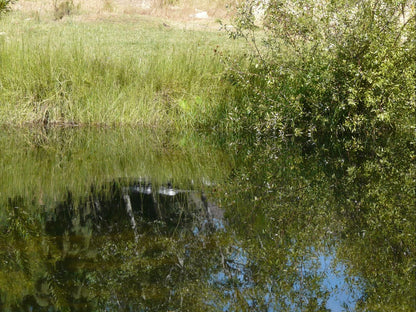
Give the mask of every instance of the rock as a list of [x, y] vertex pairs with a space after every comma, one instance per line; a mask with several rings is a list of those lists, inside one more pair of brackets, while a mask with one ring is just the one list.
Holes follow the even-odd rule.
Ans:
[[205, 11], [197, 10], [196, 8], [197, 13], [195, 14], [190, 15], [190, 17], [194, 18], [205, 19], [209, 18], [208, 13]]

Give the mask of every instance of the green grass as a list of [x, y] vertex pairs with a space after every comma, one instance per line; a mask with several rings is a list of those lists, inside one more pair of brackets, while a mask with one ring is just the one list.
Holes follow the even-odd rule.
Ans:
[[24, 125], [29, 123], [74, 124], [136, 125], [148, 127], [167, 127], [177, 129], [211, 126], [216, 123], [230, 94], [230, 86], [221, 79], [224, 68], [219, 55], [214, 50], [232, 51], [236, 49], [223, 33], [212, 31], [183, 30], [164, 26], [161, 20], [139, 17], [122, 20], [108, 20], [83, 22], [70, 18], [63, 21], [42, 21], [14, 12], [0, 20], [0, 116], [0, 124]]

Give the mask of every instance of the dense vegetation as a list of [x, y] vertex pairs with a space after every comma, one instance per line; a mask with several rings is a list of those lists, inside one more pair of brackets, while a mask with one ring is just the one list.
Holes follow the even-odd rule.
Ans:
[[[391, 133], [414, 130], [415, 118], [415, 25], [415, 8], [411, 1], [282, 1], [249, 1], [242, 6], [238, 16], [236, 29], [230, 33], [235, 37], [243, 37], [253, 46], [249, 54], [250, 64], [248, 69], [239, 66], [238, 61], [230, 67], [229, 79], [241, 87], [241, 104], [232, 111], [235, 125], [263, 137], [283, 137], [294, 136], [309, 144], [322, 146], [337, 142], [348, 154], [371, 154], [373, 144], [382, 144]], [[254, 13], [255, 6], [264, 6], [265, 13], [262, 30], [258, 30]]]
[[1, 14], [9, 10], [10, 8], [10, 6], [12, 2], [12, 0], [0, 0], [0, 14]]
[[[324, 283], [331, 268], [321, 268], [323, 259], [331, 264], [352, 291], [340, 290], [354, 297], [343, 309], [361, 311], [415, 311], [416, 249], [414, 234], [416, 221], [415, 200], [415, 126], [416, 20], [414, 3], [406, 0], [349, 0], [329, 1], [274, 0], [241, 2], [233, 27], [225, 27], [235, 41], [213, 31], [182, 30], [150, 18], [136, 17], [81, 22], [71, 17], [10, 15], [0, 20], [0, 73], [0, 125], [25, 125], [0, 132], [0, 309], [7, 311], [34, 309], [41, 311], [167, 310], [234, 311], [325, 311], [336, 288]], [[139, 228], [134, 229], [120, 195], [138, 177], [146, 177], [156, 186], [169, 181], [184, 189], [203, 188], [224, 210], [225, 218], [211, 229], [204, 218], [184, 226], [179, 203], [173, 228], [169, 228], [162, 218], [144, 219], [142, 207], [133, 211]], [[215, 134], [206, 140], [194, 132], [198, 129]], [[192, 130], [175, 136], [172, 130]], [[143, 131], [143, 127], [153, 127], [159, 131]]]
[[[231, 185], [246, 192], [246, 197], [235, 198], [229, 190], [229, 203], [239, 201], [241, 212], [230, 215], [244, 238], [249, 228], [254, 242], [246, 246], [262, 265], [257, 273], [268, 277], [284, 269], [277, 266], [279, 256], [264, 252], [264, 245], [282, 245], [302, 259], [302, 246], [319, 246], [309, 240], [325, 241], [324, 236], [337, 237], [339, 260], [343, 258], [350, 272], [366, 278], [365, 294], [355, 309], [359, 311], [414, 310], [416, 302], [414, 294], [406, 289], [414, 289], [415, 260], [416, 248], [412, 232], [416, 223], [416, 214], [413, 210], [415, 178], [415, 141], [416, 109], [415, 86], [416, 59], [415, 7], [411, 1], [272, 1], [265, 4], [261, 1], [246, 2], [240, 9], [236, 26], [229, 34], [236, 38], [244, 38], [251, 46], [244, 60], [250, 65], [241, 66], [241, 59], [229, 59], [228, 79], [239, 89], [239, 105], [230, 109], [229, 119], [235, 132], [238, 144], [232, 147], [244, 160]], [[255, 13], [259, 6], [265, 10], [264, 21], [260, 30]], [[276, 287], [287, 286], [276, 275], [274, 281], [281, 281]], [[394, 285], [395, 291], [386, 291], [386, 285]], [[318, 307], [307, 306], [306, 310], [318, 310]], [[302, 303], [313, 304], [312, 297]], [[386, 268], [380, 268], [379, 263], [386, 263]], [[391, 275], [382, 274], [387, 271], [392, 268]], [[305, 237], [297, 233], [300, 228]], [[291, 222], [298, 224], [292, 229]], [[323, 227], [321, 222], [331, 228]]]
[[[28, 17], [17, 12], [0, 19], [0, 82], [0, 123], [12, 125], [34, 124], [63, 125], [99, 124], [104, 125], [132, 125], [144, 127], [160, 127], [174, 129], [195, 129], [214, 125], [222, 113], [229, 89], [219, 82], [224, 69], [219, 55], [214, 51], [218, 45], [226, 41], [226, 35], [215, 32], [186, 30], [163, 25], [161, 21], [144, 17], [127, 18], [123, 22], [117, 19], [104, 21], [74, 21], [70, 19], [56, 21], [51, 17]], [[234, 43], [222, 44], [223, 51], [232, 51]]]
[[[370, 0], [362, 1], [277, 1], [244, 1], [238, 10], [233, 28], [228, 28], [234, 38], [245, 38], [251, 49], [239, 41], [234, 44], [214, 32], [182, 31], [145, 19], [111, 26], [102, 22], [40, 21], [38, 15], [18, 24], [19, 32], [14, 25], [22, 17], [14, 15], [1, 23], [3, 34], [0, 38], [1, 83], [0, 102], [0, 123], [20, 124], [29, 122], [42, 123], [90, 123], [111, 124], [168, 125], [175, 128], [213, 128], [240, 133], [251, 133], [263, 138], [278, 137], [283, 138], [294, 137], [310, 146], [327, 146], [337, 141], [340, 149], [351, 157], [370, 154], [374, 143], [383, 145], [390, 134], [409, 132], [414, 124], [415, 94], [415, 8], [411, 1]], [[255, 12], [265, 11], [261, 20]], [[3, 2], [6, 9], [11, 1]]]

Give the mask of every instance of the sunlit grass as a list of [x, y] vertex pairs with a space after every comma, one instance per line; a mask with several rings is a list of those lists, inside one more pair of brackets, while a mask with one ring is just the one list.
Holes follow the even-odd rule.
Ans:
[[127, 21], [111, 21], [79, 22], [71, 20], [57, 22], [28, 20], [18, 12], [0, 20], [0, 120], [0, 124], [54, 123], [63, 124], [74, 124], [137, 125], [150, 127], [191, 128], [214, 123], [229, 93], [230, 86], [222, 79], [223, 65], [217, 51], [233, 49], [225, 34], [212, 31], [187, 31], [164, 26], [159, 20], [138, 17]]

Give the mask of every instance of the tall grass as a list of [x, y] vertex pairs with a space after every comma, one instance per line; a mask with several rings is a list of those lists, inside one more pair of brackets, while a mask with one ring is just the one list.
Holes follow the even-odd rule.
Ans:
[[85, 124], [129, 124], [154, 127], [191, 128], [213, 123], [227, 96], [227, 85], [220, 79], [223, 68], [220, 57], [214, 52], [218, 45], [222, 46], [226, 39], [223, 35], [213, 32], [187, 31], [170, 28], [154, 20], [137, 19], [122, 23], [105, 21], [97, 22], [41, 22], [34, 20], [25, 20], [17, 13], [0, 21], [0, 28], [3, 34], [0, 38], [0, 124], [51, 123], [66, 124], [70, 123]]

